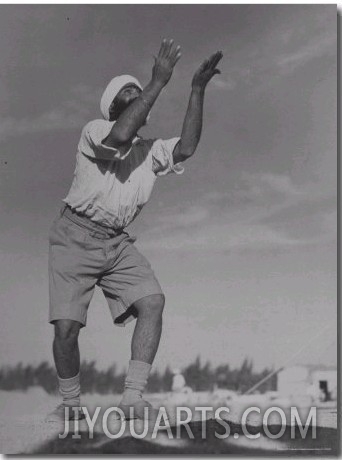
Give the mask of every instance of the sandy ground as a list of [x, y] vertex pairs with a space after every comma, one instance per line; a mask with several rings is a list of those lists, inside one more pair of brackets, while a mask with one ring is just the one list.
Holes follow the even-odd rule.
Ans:
[[[0, 425], [0, 452], [6, 454], [36, 453], [41, 454], [116, 454], [219, 454], [268, 455], [316, 455], [320, 456], [337, 455], [337, 413], [334, 405], [325, 405], [317, 410], [316, 439], [313, 439], [313, 431], [311, 427], [303, 440], [297, 427], [292, 434], [289, 410], [284, 408], [287, 424], [284, 434], [278, 439], [271, 439], [264, 430], [262, 423], [262, 416], [267, 408], [278, 405], [276, 401], [262, 406], [263, 400], [256, 397], [238, 401], [214, 400], [209, 393], [194, 394], [189, 396], [164, 394], [147, 395], [149, 399], [155, 407], [164, 406], [169, 416], [171, 426], [169, 430], [154, 431], [152, 425], [143, 439], [137, 439], [132, 435], [133, 430], [138, 434], [143, 432], [144, 426], [142, 422], [134, 422], [133, 428], [128, 422], [123, 428], [121, 422], [108, 418], [107, 427], [111, 434], [121, 433], [117, 439], [112, 439], [104, 432], [102, 415], [107, 408], [117, 406], [120, 397], [116, 395], [84, 395], [82, 405], [86, 406], [92, 416], [97, 406], [102, 408], [94, 429], [93, 439], [90, 435], [89, 427], [85, 421], [80, 422], [78, 427], [71, 424], [68, 436], [64, 439], [58, 438], [64, 431], [64, 426], [57, 424], [44, 422], [45, 415], [60, 402], [58, 397], [48, 395], [40, 388], [34, 388], [27, 392], [10, 392], [0, 391], [1, 420]], [[214, 412], [208, 412], [205, 423], [201, 423], [201, 415], [195, 406], [229, 407], [230, 413], [224, 412], [220, 414], [229, 424], [230, 436], [220, 439], [218, 435], [227, 434], [228, 430], [215, 416]], [[190, 432], [184, 427], [175, 426], [175, 407], [186, 406], [192, 411], [191, 420], [188, 424]], [[261, 408], [261, 416], [255, 412], [250, 414], [245, 425], [251, 434], [261, 434], [257, 439], [250, 439], [245, 436], [241, 422], [241, 415], [246, 407], [256, 406]], [[268, 420], [268, 431], [275, 436], [281, 430], [280, 419], [275, 411]], [[309, 409], [304, 407], [299, 412], [302, 421], [305, 421]]]

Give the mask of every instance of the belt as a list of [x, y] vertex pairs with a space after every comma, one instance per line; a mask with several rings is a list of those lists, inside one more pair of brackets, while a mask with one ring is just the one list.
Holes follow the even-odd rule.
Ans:
[[94, 221], [90, 220], [90, 218], [85, 215], [78, 213], [74, 210], [67, 204], [61, 208], [60, 214], [65, 217], [77, 224], [88, 229], [94, 231], [93, 236], [98, 237], [111, 238], [119, 235], [123, 233], [123, 229], [117, 229], [106, 227], [99, 223]]

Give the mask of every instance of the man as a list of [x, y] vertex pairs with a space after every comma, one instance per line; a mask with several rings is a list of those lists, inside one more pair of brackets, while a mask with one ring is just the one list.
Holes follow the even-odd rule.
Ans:
[[201, 65], [193, 77], [191, 94], [180, 138], [145, 140], [137, 135], [138, 130], [145, 124], [154, 103], [170, 79], [174, 68], [181, 55], [179, 46], [175, 47], [172, 40], [163, 40], [153, 67], [151, 80], [143, 89], [136, 78], [126, 75], [114, 78], [107, 87], [101, 99], [101, 110], [104, 120], [95, 120], [87, 124], [83, 129], [78, 147], [73, 183], [58, 217], [53, 222], [49, 236], [49, 265], [50, 321], [55, 327], [53, 351], [58, 377], [59, 389], [64, 401], [48, 417], [49, 422], [63, 420], [67, 413], [70, 419], [84, 416], [81, 412], [67, 409], [80, 408], [80, 357], [78, 345], [79, 330], [86, 325], [87, 310], [96, 285], [102, 289], [108, 303], [115, 325], [124, 325], [133, 319], [137, 319], [132, 339], [131, 354], [123, 395], [119, 406], [128, 419], [131, 407], [135, 418], [143, 418], [145, 407], [151, 420], [155, 415], [153, 408], [142, 397], [161, 336], [164, 295], [149, 263], [138, 251], [134, 245], [134, 240], [123, 230], [133, 221], [149, 198], [157, 176], [161, 176], [171, 172], [182, 173], [184, 168], [179, 164], [192, 156], [201, 136], [203, 103], [205, 88], [212, 77], [220, 71], [216, 67], [222, 56], [221, 52], [215, 53]]

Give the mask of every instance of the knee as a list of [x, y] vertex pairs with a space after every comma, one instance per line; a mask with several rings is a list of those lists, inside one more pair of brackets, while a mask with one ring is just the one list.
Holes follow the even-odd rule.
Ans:
[[152, 316], [161, 319], [165, 304], [165, 296], [162, 294], [154, 294], [156, 295], [151, 295], [137, 301], [134, 306], [138, 315], [145, 315]]
[[54, 322], [55, 328], [55, 340], [62, 343], [66, 345], [73, 345], [77, 344], [80, 327], [81, 325], [77, 321], [69, 320], [58, 320]]

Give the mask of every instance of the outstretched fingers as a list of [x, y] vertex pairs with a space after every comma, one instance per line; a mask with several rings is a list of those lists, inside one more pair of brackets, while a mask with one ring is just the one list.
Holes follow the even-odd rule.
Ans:
[[213, 69], [214, 69], [222, 58], [223, 57], [223, 53], [220, 51], [218, 51], [212, 55], [209, 59], [210, 64], [208, 65]]
[[210, 62], [209, 59], [205, 59], [207, 60], [204, 60], [200, 66], [200, 70], [202, 71], [206, 71], [209, 67]]
[[159, 51], [158, 58], [169, 58], [172, 51], [173, 45], [173, 39], [167, 40], [168, 39], [163, 39], [161, 46]]
[[171, 39], [167, 42], [166, 51], [165, 57], [170, 58], [171, 52], [172, 52], [173, 44], [174, 41], [175, 40]]
[[158, 58], [162, 59], [166, 59], [170, 61], [173, 66], [174, 66], [181, 56], [181, 50], [180, 46], [176, 46], [174, 45], [174, 41], [173, 39], [167, 40], [168, 39], [163, 39], [161, 47], [158, 56]]
[[158, 58], [162, 58], [164, 56], [166, 44], [166, 39], [163, 39], [159, 50], [158, 57]]
[[170, 53], [170, 58], [174, 65], [177, 61], [178, 61], [181, 56], [181, 50], [180, 46], [178, 46], [173, 48], [171, 54]]

